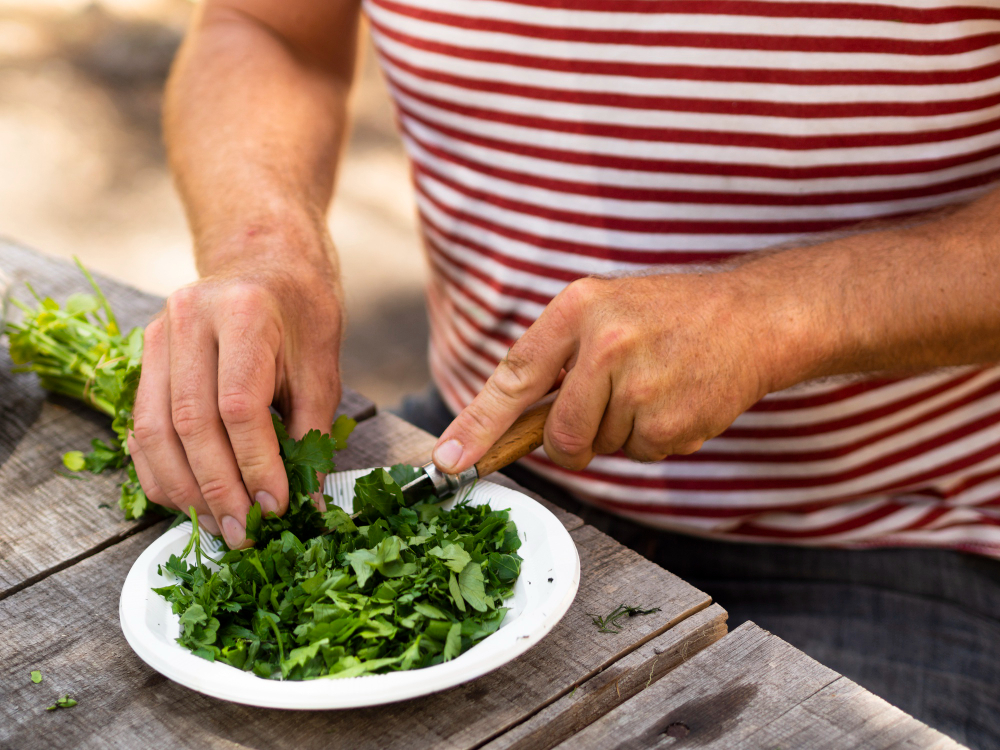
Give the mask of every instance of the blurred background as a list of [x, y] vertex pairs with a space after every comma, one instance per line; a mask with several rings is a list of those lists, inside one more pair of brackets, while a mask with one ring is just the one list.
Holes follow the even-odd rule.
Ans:
[[[166, 169], [160, 127], [162, 88], [193, 7], [189, 0], [0, 0], [0, 236], [43, 252], [68, 257], [75, 254], [89, 267], [142, 289], [165, 296], [196, 278], [183, 212]], [[407, 163], [394, 127], [392, 109], [368, 43], [354, 95], [354, 128], [341, 166], [330, 226], [341, 256], [349, 319], [342, 360], [344, 382], [388, 408], [406, 394], [423, 388], [429, 380], [425, 355], [427, 333], [423, 294], [426, 271], [418, 239]]]

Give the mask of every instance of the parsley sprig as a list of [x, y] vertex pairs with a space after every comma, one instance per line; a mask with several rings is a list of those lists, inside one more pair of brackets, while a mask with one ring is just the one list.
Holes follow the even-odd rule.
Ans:
[[662, 610], [658, 607], [646, 609], [628, 606], [623, 603], [610, 612], [608, 615], [602, 616], [587, 613], [592, 619], [593, 624], [597, 627], [599, 632], [606, 633], [616, 634], [621, 632], [623, 628], [621, 621], [625, 616], [630, 617], [649, 615]]

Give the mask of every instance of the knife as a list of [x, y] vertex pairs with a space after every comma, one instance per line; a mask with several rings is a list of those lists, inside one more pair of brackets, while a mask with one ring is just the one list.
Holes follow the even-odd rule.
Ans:
[[549, 400], [534, 406], [525, 411], [497, 441], [475, 465], [458, 474], [449, 474], [440, 471], [432, 461], [421, 467], [421, 475], [402, 487], [404, 497], [415, 498], [431, 494], [442, 500], [452, 497], [486, 476], [507, 466], [543, 445], [544, 425], [553, 402]]

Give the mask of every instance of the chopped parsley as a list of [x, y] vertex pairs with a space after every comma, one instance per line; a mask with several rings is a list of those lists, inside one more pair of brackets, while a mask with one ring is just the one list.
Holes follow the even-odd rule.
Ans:
[[[346, 677], [425, 667], [453, 659], [498, 629], [507, 611], [501, 604], [511, 594], [520, 570], [519, 537], [506, 511], [460, 503], [448, 511], [426, 498], [407, 506], [400, 488], [418, 470], [400, 464], [388, 470], [377, 469], [357, 480], [354, 501], [355, 521], [327, 497], [330, 509], [322, 516], [303, 500], [285, 518], [262, 518], [257, 504], [248, 515], [247, 533], [256, 543], [254, 548], [228, 551], [213, 565], [202, 560], [196, 516], [189, 545], [180, 556], [172, 556], [160, 570], [176, 577], [177, 583], [154, 590], [170, 602], [181, 623], [180, 644], [208, 661], [220, 661], [263, 678], [297, 680]], [[281, 441], [286, 462], [299, 462], [310, 451], [290, 449]], [[192, 548], [197, 558], [193, 565], [185, 561]], [[308, 471], [302, 473], [304, 484], [311, 484]]]

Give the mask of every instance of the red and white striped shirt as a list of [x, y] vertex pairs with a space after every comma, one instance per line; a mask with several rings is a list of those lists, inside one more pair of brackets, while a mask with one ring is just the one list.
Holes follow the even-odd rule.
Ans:
[[[882, 4], [857, 0], [366, 0], [365, 6], [413, 167], [417, 201], [433, 273], [429, 294], [432, 375], [455, 412], [470, 402], [508, 349], [566, 284], [588, 274], [717, 260], [851, 226], [861, 220], [902, 216], [977, 197], [1000, 178], [1000, 4], [995, 0], [903, 0]], [[809, 383], [765, 398], [696, 454], [640, 465], [620, 456], [598, 456], [584, 473], [565, 472], [536, 453], [530, 466], [594, 504], [657, 526], [738, 540], [850, 546], [920, 545], [963, 549], [1000, 557], [1000, 368], [965, 368], [896, 380]]]

